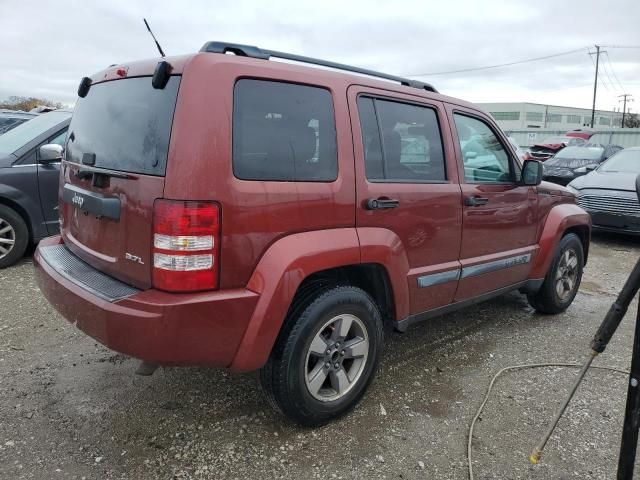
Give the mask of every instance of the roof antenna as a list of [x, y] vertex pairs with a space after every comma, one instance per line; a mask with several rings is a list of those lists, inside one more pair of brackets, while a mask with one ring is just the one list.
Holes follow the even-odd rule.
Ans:
[[165, 55], [161, 47], [151, 29], [146, 19], [144, 18], [143, 17], [144, 24], [145, 24], [147, 29], [153, 38], [157, 47], [159, 52], [164, 59]]

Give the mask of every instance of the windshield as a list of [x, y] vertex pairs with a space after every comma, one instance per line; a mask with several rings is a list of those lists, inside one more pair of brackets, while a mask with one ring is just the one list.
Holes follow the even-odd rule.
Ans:
[[165, 175], [170, 134], [180, 80], [180, 76], [171, 76], [164, 89], [153, 89], [151, 78], [147, 76], [106, 82], [93, 85], [85, 98], [79, 98], [70, 124], [66, 154], [66, 160], [80, 164], [85, 154], [95, 154], [95, 166], [114, 170], [153, 175]]
[[636, 174], [640, 174], [640, 150], [633, 150], [630, 149], [626, 150], [622, 150], [611, 157], [597, 169], [600, 172], [623, 172]]
[[594, 161], [600, 160], [605, 149], [601, 147], [574, 147], [570, 146], [565, 148], [560, 151], [555, 155], [555, 159], [575, 159], [596, 160]]
[[8, 131], [0, 136], [0, 155], [6, 155], [14, 153], [26, 144], [51, 128], [67, 119], [71, 116], [71, 112], [55, 111], [40, 115]]
[[0, 117], [0, 135], [14, 128], [28, 120], [28, 118], [6, 117]]

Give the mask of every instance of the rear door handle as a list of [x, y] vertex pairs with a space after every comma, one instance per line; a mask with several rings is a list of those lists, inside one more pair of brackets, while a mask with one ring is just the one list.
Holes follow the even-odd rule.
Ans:
[[390, 209], [395, 208], [399, 206], [400, 201], [395, 199], [381, 198], [376, 199], [371, 199], [367, 200], [366, 205], [366, 209], [370, 210], [383, 209]]
[[465, 197], [464, 201], [464, 205], [473, 207], [478, 206], [484, 205], [488, 203], [489, 199], [485, 197], [473, 196], [468, 196], [470, 197]]

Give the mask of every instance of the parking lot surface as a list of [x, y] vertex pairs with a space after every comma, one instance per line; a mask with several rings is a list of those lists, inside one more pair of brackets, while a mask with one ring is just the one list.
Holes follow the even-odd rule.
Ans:
[[[466, 450], [467, 430], [492, 376], [504, 366], [538, 362], [582, 362], [594, 332], [640, 254], [640, 241], [623, 237], [595, 235], [581, 290], [569, 311], [557, 316], [536, 315], [522, 295], [516, 293], [413, 327], [405, 334], [388, 334], [379, 374], [362, 403], [350, 415], [319, 430], [296, 427], [268, 407], [258, 388], [255, 374], [233, 375], [221, 370], [198, 368], [163, 368], [150, 377], [134, 376], [137, 362], [105, 349], [62, 319], [38, 292], [30, 258], [0, 273], [0, 479], [67, 479], [314, 478], [467, 479]], [[541, 465], [530, 466], [527, 457], [572, 383], [576, 370], [553, 368], [508, 373], [498, 381], [474, 434], [474, 466], [476, 478], [512, 479], [614, 478], [626, 391], [626, 377], [612, 373], [591, 370], [548, 445]], [[635, 311], [635, 303], [606, 352], [595, 360], [595, 364], [629, 368]]]

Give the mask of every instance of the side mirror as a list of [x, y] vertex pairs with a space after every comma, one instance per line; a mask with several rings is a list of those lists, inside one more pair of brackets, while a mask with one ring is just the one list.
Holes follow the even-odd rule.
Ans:
[[38, 161], [42, 164], [48, 164], [61, 161], [62, 158], [63, 148], [62, 146], [55, 144], [47, 144], [39, 147], [39, 156]]
[[477, 152], [473, 151], [469, 151], [464, 153], [464, 159], [473, 159], [477, 158]]
[[543, 171], [543, 167], [541, 163], [537, 161], [533, 160], [526, 160], [523, 165], [522, 172], [522, 184], [529, 186], [536, 186], [540, 184], [542, 180]]

